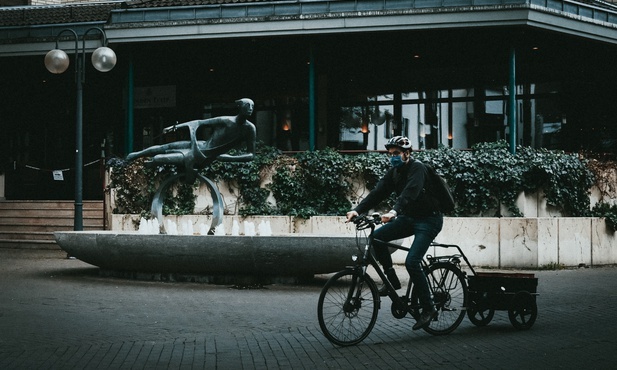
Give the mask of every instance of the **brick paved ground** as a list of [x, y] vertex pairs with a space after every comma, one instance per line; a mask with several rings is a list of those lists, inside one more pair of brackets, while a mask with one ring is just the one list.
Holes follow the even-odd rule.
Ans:
[[66, 260], [62, 252], [0, 249], [0, 369], [323, 369], [365, 369], [442, 368], [462, 369], [581, 368], [614, 369], [617, 358], [617, 325], [615, 318], [617, 303], [617, 267], [535, 272], [539, 279], [538, 320], [530, 331], [517, 331], [510, 325], [506, 312], [498, 311], [488, 327], [477, 328], [466, 319], [456, 331], [449, 336], [435, 337], [422, 331], [411, 332], [413, 321], [409, 319], [397, 320], [391, 316], [387, 298], [374, 330], [364, 342], [354, 347], [341, 348], [331, 345], [320, 332], [316, 316], [317, 297], [325, 279], [317, 277], [314, 282], [302, 285], [270, 285], [262, 289], [238, 290], [229, 286], [191, 283], [169, 283], [100, 277], [96, 268], [77, 260]]

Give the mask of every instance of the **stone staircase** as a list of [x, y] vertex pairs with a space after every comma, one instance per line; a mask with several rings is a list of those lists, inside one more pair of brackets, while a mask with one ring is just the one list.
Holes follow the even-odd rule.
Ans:
[[[39, 249], [60, 249], [55, 241], [53, 231], [73, 231], [74, 215], [74, 201], [40, 200], [23, 200], [21, 201], [0, 201], [0, 248]], [[104, 212], [103, 201], [83, 201], [83, 230], [104, 230]]]

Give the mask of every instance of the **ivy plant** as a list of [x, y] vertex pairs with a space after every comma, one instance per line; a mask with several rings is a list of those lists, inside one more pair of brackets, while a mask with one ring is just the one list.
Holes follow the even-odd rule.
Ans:
[[[259, 142], [258, 147], [258, 153], [252, 161], [246, 162], [223, 162], [217, 161], [213, 162], [211, 166], [201, 171], [202, 175], [216, 182], [226, 182], [230, 187], [230, 192], [237, 195], [241, 207], [237, 210], [240, 215], [268, 215], [275, 214], [274, 207], [268, 201], [269, 191], [265, 188], [261, 187], [262, 180], [266, 173], [271, 170], [277, 158], [281, 156], [279, 151], [272, 147], [268, 147]], [[230, 154], [234, 154], [233, 150]]]
[[590, 207], [590, 189], [596, 181], [595, 175], [587, 166], [587, 161], [574, 154], [567, 154], [561, 151], [551, 151], [544, 149], [534, 150], [530, 148], [519, 147], [517, 154], [521, 162], [520, 167], [524, 168], [523, 177], [523, 190], [528, 191], [543, 189], [548, 204], [560, 208], [566, 215], [575, 216], [588, 216]]
[[[112, 167], [110, 188], [114, 188], [116, 192], [116, 207], [112, 213], [138, 214], [149, 219], [149, 212], [151, 203], [158, 186], [162, 180], [169, 176], [176, 174], [176, 169], [172, 166], [147, 166], [143, 157], [132, 162], [128, 162], [118, 159], [113, 159], [108, 162], [108, 166]], [[193, 213], [195, 204], [194, 185], [179, 182], [171, 186], [168, 190], [163, 206], [163, 213], [173, 215], [184, 215]]]
[[558, 151], [538, 150], [526, 147], [518, 147], [515, 155], [509, 153], [507, 141], [490, 142], [474, 145], [471, 151], [461, 151], [445, 148], [420, 152], [414, 154], [418, 159], [431, 163], [445, 177], [452, 189], [457, 203], [455, 214], [461, 216], [481, 215], [490, 216], [502, 216], [500, 209], [503, 204], [513, 216], [524, 216], [516, 204], [517, 195], [523, 192], [534, 192], [543, 191], [548, 204], [560, 208], [564, 214], [572, 216], [585, 216], [589, 214], [589, 190], [595, 181], [595, 176], [586, 166], [586, 161], [577, 156]]
[[[413, 156], [422, 161], [431, 163], [445, 178], [453, 190], [457, 206], [453, 214], [457, 216], [501, 216], [502, 205], [514, 216], [524, 216], [515, 203], [520, 192], [543, 192], [548, 204], [559, 208], [565, 215], [606, 217], [608, 225], [614, 225], [617, 220], [617, 207], [601, 203], [590, 210], [589, 193], [591, 186], [598, 183], [598, 177], [590, 168], [589, 162], [575, 154], [524, 147], [518, 147], [515, 155], [511, 154], [505, 141], [477, 144], [470, 150], [458, 150], [442, 147], [438, 149], [414, 152]], [[387, 156], [383, 153], [373, 152], [352, 155], [342, 154], [330, 149], [284, 155], [274, 148], [259, 144], [258, 153], [253, 161], [240, 163], [215, 161], [211, 166], [201, 171], [203, 175], [220, 184], [225, 183], [238, 198], [237, 214], [244, 215], [292, 215], [306, 218], [315, 215], [343, 215], [364, 195], [359, 189], [372, 189], [388, 168]], [[144, 213], [148, 212], [153, 195], [162, 179], [174, 173], [174, 167], [162, 166], [147, 168], [141, 159], [129, 163], [116, 159], [107, 163], [113, 168], [110, 187], [116, 188], [116, 213]], [[185, 184], [179, 183], [167, 197], [163, 210], [165, 214], [191, 214], [194, 210], [194, 190], [197, 184]], [[265, 176], [271, 176], [271, 181], [264, 181]]]
[[605, 218], [606, 224], [614, 233], [617, 229], [617, 204], [612, 204], [604, 203], [600, 202], [595, 205], [591, 211], [591, 216]]
[[332, 149], [327, 149], [322, 151], [305, 152], [297, 154], [293, 161], [278, 169], [274, 175], [271, 183], [268, 187], [272, 192], [277, 202], [278, 209], [280, 213], [307, 218], [314, 215], [338, 215], [343, 214], [349, 210], [351, 206], [348, 196], [351, 186], [350, 177], [352, 173], [349, 163], [349, 159]]

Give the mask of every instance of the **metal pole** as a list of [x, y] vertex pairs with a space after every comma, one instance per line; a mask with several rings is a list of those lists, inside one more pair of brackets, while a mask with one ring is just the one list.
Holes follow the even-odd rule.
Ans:
[[77, 92], [76, 105], [76, 145], [75, 168], [75, 192], [74, 215], [74, 231], [83, 231], [83, 73], [85, 54], [83, 53], [76, 53], [76, 71], [77, 77], [76, 88]]
[[74, 213], [74, 231], [83, 231], [83, 86], [85, 82], [86, 36], [90, 31], [96, 31], [101, 34], [103, 47], [99, 48], [93, 53], [93, 57], [97, 55], [93, 63], [96, 69], [102, 72], [106, 72], [112, 69], [116, 62], [116, 57], [114, 52], [110, 49], [106, 47], [107, 43], [106, 35], [102, 29], [98, 27], [93, 27], [85, 31], [81, 37], [82, 45], [81, 52], [79, 49], [79, 36], [75, 30], [68, 28], [61, 30], [56, 37], [55, 42], [55, 49], [48, 52], [45, 58], [45, 65], [50, 72], [57, 74], [66, 71], [68, 64], [66, 53], [58, 49], [58, 43], [60, 36], [64, 33], [69, 33], [73, 36], [75, 43], [75, 65], [76, 98], [75, 159], [75, 190]]
[[125, 153], [127, 154], [133, 152], [134, 130], [134, 70], [133, 59], [132, 54], [130, 56], [127, 77], [127, 110], [126, 114]]
[[313, 50], [312, 45], [310, 49], [309, 82], [309, 150], [314, 152], [315, 148], [315, 133], [316, 129], [315, 116], [315, 71]]
[[515, 74], [516, 70], [515, 66], [516, 58], [515, 48], [513, 46], [510, 53], [509, 72], [509, 93], [508, 102], [509, 110], [508, 119], [510, 142], [510, 150], [511, 154], [516, 154], [517, 132], [517, 120], [516, 97], [516, 78]]

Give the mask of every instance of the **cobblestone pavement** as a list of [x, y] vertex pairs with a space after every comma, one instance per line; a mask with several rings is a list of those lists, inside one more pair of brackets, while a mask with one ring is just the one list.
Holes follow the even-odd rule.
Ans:
[[323, 369], [389, 369], [432, 368], [475, 369], [568, 368], [614, 369], [617, 358], [617, 324], [614, 316], [617, 305], [617, 267], [534, 272], [539, 279], [538, 319], [530, 331], [518, 331], [512, 327], [505, 311], [497, 311], [493, 320], [487, 327], [477, 328], [466, 319], [451, 335], [435, 337], [422, 331], [412, 332], [413, 319], [395, 320], [390, 313], [389, 299], [385, 299], [375, 328], [366, 340], [357, 346], [342, 348], [331, 345], [322, 335], [317, 320], [317, 299], [326, 277], [316, 277], [313, 282], [301, 285], [269, 285], [261, 289], [241, 290], [222, 285], [141, 281], [99, 276], [97, 268], [77, 260], [66, 260], [63, 252], [0, 249], [0, 369]]

